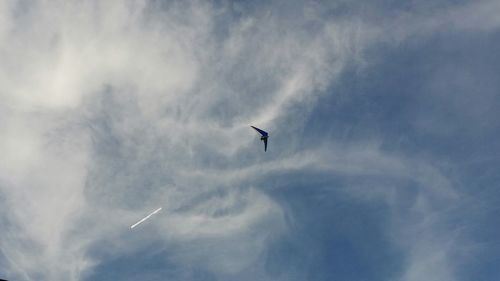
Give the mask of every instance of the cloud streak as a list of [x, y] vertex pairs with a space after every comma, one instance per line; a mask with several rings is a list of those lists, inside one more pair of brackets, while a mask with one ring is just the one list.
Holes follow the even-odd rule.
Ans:
[[[463, 198], [454, 181], [432, 158], [410, 156], [403, 152], [388, 152], [376, 136], [362, 142], [321, 138], [314, 149], [302, 146], [309, 133], [306, 123], [323, 97], [334, 95], [341, 102], [351, 98], [332, 92], [348, 70], [365, 71], [377, 60], [368, 56], [382, 44], [397, 46], [402, 42], [437, 34], [442, 26], [452, 23], [454, 30], [488, 32], [498, 28], [498, 22], [490, 15], [499, 6], [492, 1], [453, 7], [440, 18], [425, 12], [397, 12], [399, 16], [381, 21], [374, 15], [363, 18], [363, 9], [356, 5], [344, 6], [341, 0], [330, 7], [311, 2], [300, 4], [261, 4], [226, 3], [141, 1], [90, 1], [69, 3], [62, 1], [35, 1], [29, 5], [22, 1], [5, 1], [0, 4], [0, 188], [0, 247], [5, 257], [0, 264], [10, 279], [32, 280], [87, 280], [105, 276], [107, 266], [121, 257], [129, 257], [155, 243], [163, 258], [160, 263], [189, 271], [192, 267], [209, 273], [217, 280], [245, 277], [262, 280], [278, 280], [262, 261], [278, 238], [289, 234], [295, 223], [301, 223], [285, 202], [279, 202], [274, 192], [292, 190], [302, 175], [314, 183], [316, 174], [326, 181], [343, 183], [339, 192], [351, 200], [369, 205], [382, 202], [389, 210], [389, 226], [385, 231], [393, 247], [401, 250], [406, 260], [398, 280], [455, 280], [454, 248], [465, 241], [460, 235], [444, 244], [453, 228], [439, 227], [448, 221]], [[270, 128], [273, 146], [267, 154], [262, 154], [251, 130], [249, 124]], [[142, 213], [149, 212], [152, 206], [164, 206], [137, 223], [132, 228], [161, 209], [163, 214], [131, 235], [128, 226]], [[190, 273], [172, 274], [173, 279], [195, 279]], [[415, 196], [406, 195], [406, 186], [415, 186]], [[409, 196], [410, 206], [402, 207], [399, 200]], [[394, 33], [388, 26], [398, 25]], [[459, 21], [471, 12], [475, 15]]]

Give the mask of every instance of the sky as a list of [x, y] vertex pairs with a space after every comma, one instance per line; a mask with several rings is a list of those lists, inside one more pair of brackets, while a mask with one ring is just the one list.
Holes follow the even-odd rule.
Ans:
[[[460, 0], [256, 1], [121, 1], [0, 0], [0, 279], [28, 281], [191, 280], [195, 281], [256, 280], [268, 281], [331, 280], [417, 281], [496, 280], [500, 274], [500, 240], [498, 223], [500, 200], [500, 123], [500, 52], [500, 2], [496, 0], [464, 1]], [[252, 124], [269, 132], [269, 145], [266, 153]], [[129, 227], [158, 208], [162, 209], [135, 228]]]

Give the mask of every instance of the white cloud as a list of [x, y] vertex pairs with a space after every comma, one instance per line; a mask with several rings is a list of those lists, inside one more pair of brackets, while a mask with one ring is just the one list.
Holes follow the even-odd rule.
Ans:
[[[250, 121], [268, 125], [286, 111], [287, 106], [310, 99], [317, 90], [324, 89], [339, 72], [351, 52], [342, 39], [349, 36], [349, 27], [330, 24], [318, 33], [308, 33], [304, 28], [288, 29], [278, 18], [257, 13], [232, 23], [225, 39], [213, 37], [227, 26], [216, 26], [216, 9], [204, 3], [172, 3], [163, 7], [152, 2], [114, 1], [92, 1], [77, 3], [36, 1], [28, 6], [21, 2], [11, 1], [1, 5], [0, 90], [2, 112], [0, 190], [6, 202], [2, 207], [3, 234], [0, 239], [1, 252], [10, 259], [4, 265], [11, 278], [38, 280], [78, 280], [102, 258], [86, 252], [95, 245], [109, 243], [102, 254], [115, 255], [130, 253], [147, 244], [147, 239], [131, 244], [119, 237], [130, 224], [154, 206], [164, 206], [162, 214], [147, 222], [158, 226], [155, 234], [141, 234], [145, 238], [173, 243], [201, 243], [219, 245], [242, 238], [248, 242], [235, 242], [230, 252], [221, 252], [218, 247], [192, 249], [178, 257], [179, 262], [193, 260], [216, 272], [231, 274], [254, 262], [263, 250], [268, 236], [285, 229], [280, 207], [259, 189], [243, 186], [234, 175], [242, 171], [224, 168], [233, 155], [249, 144], [252, 135], [243, 129]], [[213, 168], [213, 172], [224, 176], [207, 183], [190, 177], [204, 166]], [[245, 160], [250, 167], [258, 160], [253, 156]]]
[[[345, 175], [385, 176], [417, 181], [422, 196], [411, 211], [412, 216], [428, 218], [441, 215], [440, 203], [453, 205], [459, 196], [446, 176], [426, 161], [386, 153], [373, 144], [344, 147], [331, 144], [309, 151], [297, 153], [290, 149], [268, 154], [265, 164], [258, 154], [248, 152], [254, 136], [247, 126], [253, 124], [272, 128], [292, 105], [301, 104], [304, 111], [310, 110], [318, 95], [334, 83], [346, 64], [354, 62], [362, 66], [367, 62], [363, 52], [370, 44], [397, 39], [399, 34], [385, 34], [388, 28], [371, 25], [359, 19], [325, 19], [320, 7], [306, 4], [306, 16], [290, 19], [279, 14], [256, 11], [233, 19], [229, 5], [217, 7], [198, 2], [162, 4], [144, 1], [88, 1], [79, 3], [37, 1], [27, 6], [17, 1], [5, 1], [0, 4], [0, 167], [0, 194], [7, 204], [2, 205], [0, 248], [9, 261], [3, 264], [10, 276], [23, 280], [80, 280], [106, 257], [133, 253], [153, 240], [185, 249], [172, 254], [178, 263], [193, 263], [223, 276], [233, 274], [255, 263], [265, 249], [268, 237], [286, 230], [281, 207], [258, 187], [248, 183], [252, 177], [291, 170], [310, 169]], [[397, 245], [407, 250], [409, 263], [402, 280], [421, 280], [428, 256], [437, 264], [428, 271], [445, 280], [454, 278], [448, 248], [438, 247], [446, 233], [433, 237], [435, 226], [417, 220], [399, 224], [400, 216], [394, 215], [394, 229], [389, 230]], [[391, 207], [391, 189], [369, 193], [354, 186], [350, 192], [359, 200], [386, 200]], [[131, 224], [156, 207], [163, 207], [162, 212], [134, 230], [135, 238], [123, 238]], [[403, 17], [401, 41], [421, 31], [413, 28], [413, 21]], [[490, 3], [473, 7], [482, 12], [498, 6]], [[463, 10], [459, 9], [444, 18], [459, 18]], [[471, 18], [463, 27], [477, 26], [477, 20]], [[98, 254], [88, 254], [89, 250], [104, 244]], [[221, 17], [228, 17], [231, 24], [220, 24]], [[487, 26], [497, 26], [490, 14]], [[403, 243], [404, 239], [416, 242], [414, 246]], [[412, 236], [424, 231], [425, 237]], [[439, 23], [428, 29], [432, 33]]]

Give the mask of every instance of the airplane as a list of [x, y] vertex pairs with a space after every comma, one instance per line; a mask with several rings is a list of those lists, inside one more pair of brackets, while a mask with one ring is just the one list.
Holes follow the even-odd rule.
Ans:
[[265, 151], [267, 151], [267, 145], [268, 137], [268, 133], [266, 132], [265, 131], [253, 126], [250, 126], [258, 132], [260, 133], [261, 137], [260, 139], [264, 142], [265, 147]]

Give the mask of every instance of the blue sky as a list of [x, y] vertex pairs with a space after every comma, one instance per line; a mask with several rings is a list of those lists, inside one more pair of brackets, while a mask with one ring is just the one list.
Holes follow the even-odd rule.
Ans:
[[[496, 0], [473, 1], [211, 1], [71, 1], [5, 1], [0, 4], [0, 203], [0, 278], [15, 280], [206, 280], [353, 280], [410, 281], [495, 280], [499, 273], [500, 243], [498, 236], [500, 143], [499, 79], [500, 5]], [[270, 131], [269, 146], [266, 153], [251, 125]], [[130, 226], [160, 206], [162, 210], [132, 230]]]

